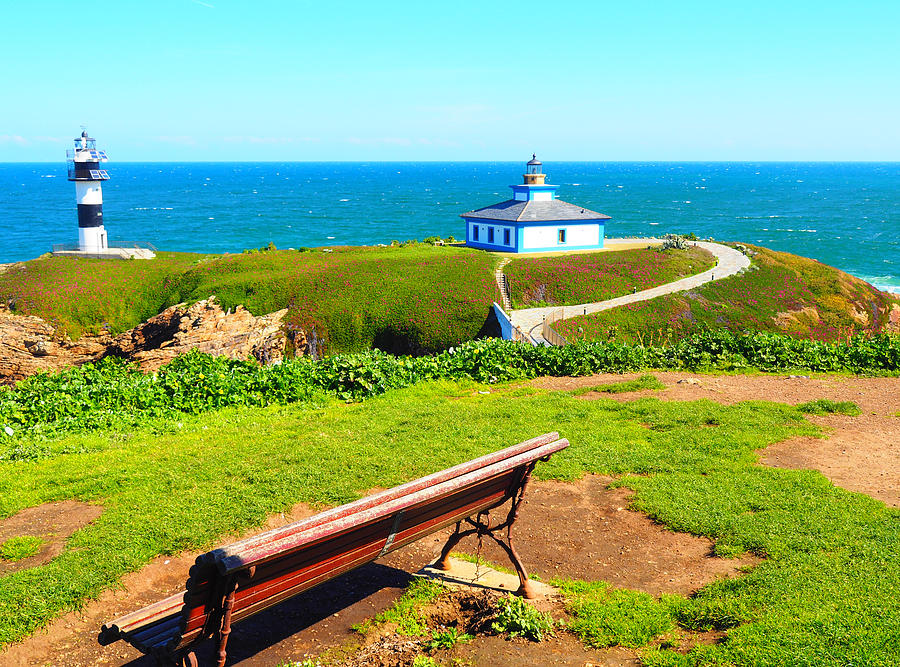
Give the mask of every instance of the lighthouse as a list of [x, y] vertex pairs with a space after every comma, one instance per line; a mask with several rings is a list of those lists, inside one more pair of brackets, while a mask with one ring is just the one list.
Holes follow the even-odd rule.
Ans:
[[80, 136], [74, 140], [76, 148], [67, 150], [68, 181], [75, 181], [79, 232], [79, 251], [90, 253], [102, 253], [108, 248], [107, 235], [103, 224], [101, 183], [109, 178], [107, 171], [99, 168], [100, 164], [108, 161], [107, 153], [96, 149], [96, 142], [94, 138], [89, 137], [85, 129]]

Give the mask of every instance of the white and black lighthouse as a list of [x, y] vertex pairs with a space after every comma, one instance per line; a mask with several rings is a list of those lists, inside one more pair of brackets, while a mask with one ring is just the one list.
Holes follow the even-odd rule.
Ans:
[[79, 232], [79, 248], [80, 252], [100, 253], [108, 248], [107, 236], [104, 226], [102, 207], [102, 194], [101, 183], [109, 178], [107, 171], [99, 168], [100, 164], [108, 161], [106, 153], [96, 149], [96, 141], [83, 131], [80, 137], [75, 139], [75, 148], [67, 150], [68, 181], [75, 181]]

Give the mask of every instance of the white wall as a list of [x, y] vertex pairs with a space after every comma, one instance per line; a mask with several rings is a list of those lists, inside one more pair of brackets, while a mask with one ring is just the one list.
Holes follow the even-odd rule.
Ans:
[[[599, 223], [591, 224], [567, 224], [527, 227], [524, 230], [523, 247], [519, 250], [526, 250], [531, 248], [566, 247], [575, 247], [599, 245], [600, 240]], [[566, 230], [566, 244], [558, 244], [558, 232], [561, 228]]]

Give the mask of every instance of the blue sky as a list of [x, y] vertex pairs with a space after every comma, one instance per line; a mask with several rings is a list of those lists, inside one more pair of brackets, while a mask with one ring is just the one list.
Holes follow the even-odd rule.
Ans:
[[183, 0], [50, 1], [6, 3], [0, 55], [4, 92], [0, 113], [0, 161], [58, 161], [83, 123], [115, 161], [248, 160], [520, 160], [534, 151], [549, 160], [900, 160], [900, 2], [733, 2], [565, 1], [347, 2]]

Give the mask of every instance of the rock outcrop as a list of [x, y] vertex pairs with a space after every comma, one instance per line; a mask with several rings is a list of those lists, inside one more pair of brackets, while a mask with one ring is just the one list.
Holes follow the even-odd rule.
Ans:
[[0, 304], [0, 384], [11, 384], [36, 373], [81, 364], [98, 359], [104, 355], [108, 338], [86, 336], [74, 343], [68, 337], [58, 335], [53, 327], [39, 317], [15, 315], [4, 306]]
[[226, 312], [215, 301], [214, 296], [189, 306], [182, 304], [172, 306], [133, 329], [114, 338], [107, 348], [106, 354], [125, 358], [138, 362], [144, 370], [153, 371], [181, 354], [193, 349], [213, 355], [221, 355], [236, 359], [255, 359], [262, 363], [273, 363], [283, 359], [286, 341], [282, 325], [287, 308], [258, 318], [242, 307]]
[[[282, 323], [286, 309], [257, 318], [239, 305], [234, 311], [224, 311], [211, 297], [191, 305], [181, 304], [169, 308], [134, 328], [115, 337], [86, 335], [76, 342], [58, 333], [50, 324], [38, 317], [17, 315], [0, 305], [0, 384], [11, 384], [40, 371], [56, 370], [98, 360], [106, 356], [115, 356], [138, 362], [144, 371], [154, 371], [179, 355], [193, 349], [215, 355], [222, 355], [237, 359], [255, 359], [262, 363], [275, 363], [283, 358], [287, 341]], [[306, 349], [304, 332], [295, 330], [291, 332], [293, 348], [300, 354]]]

